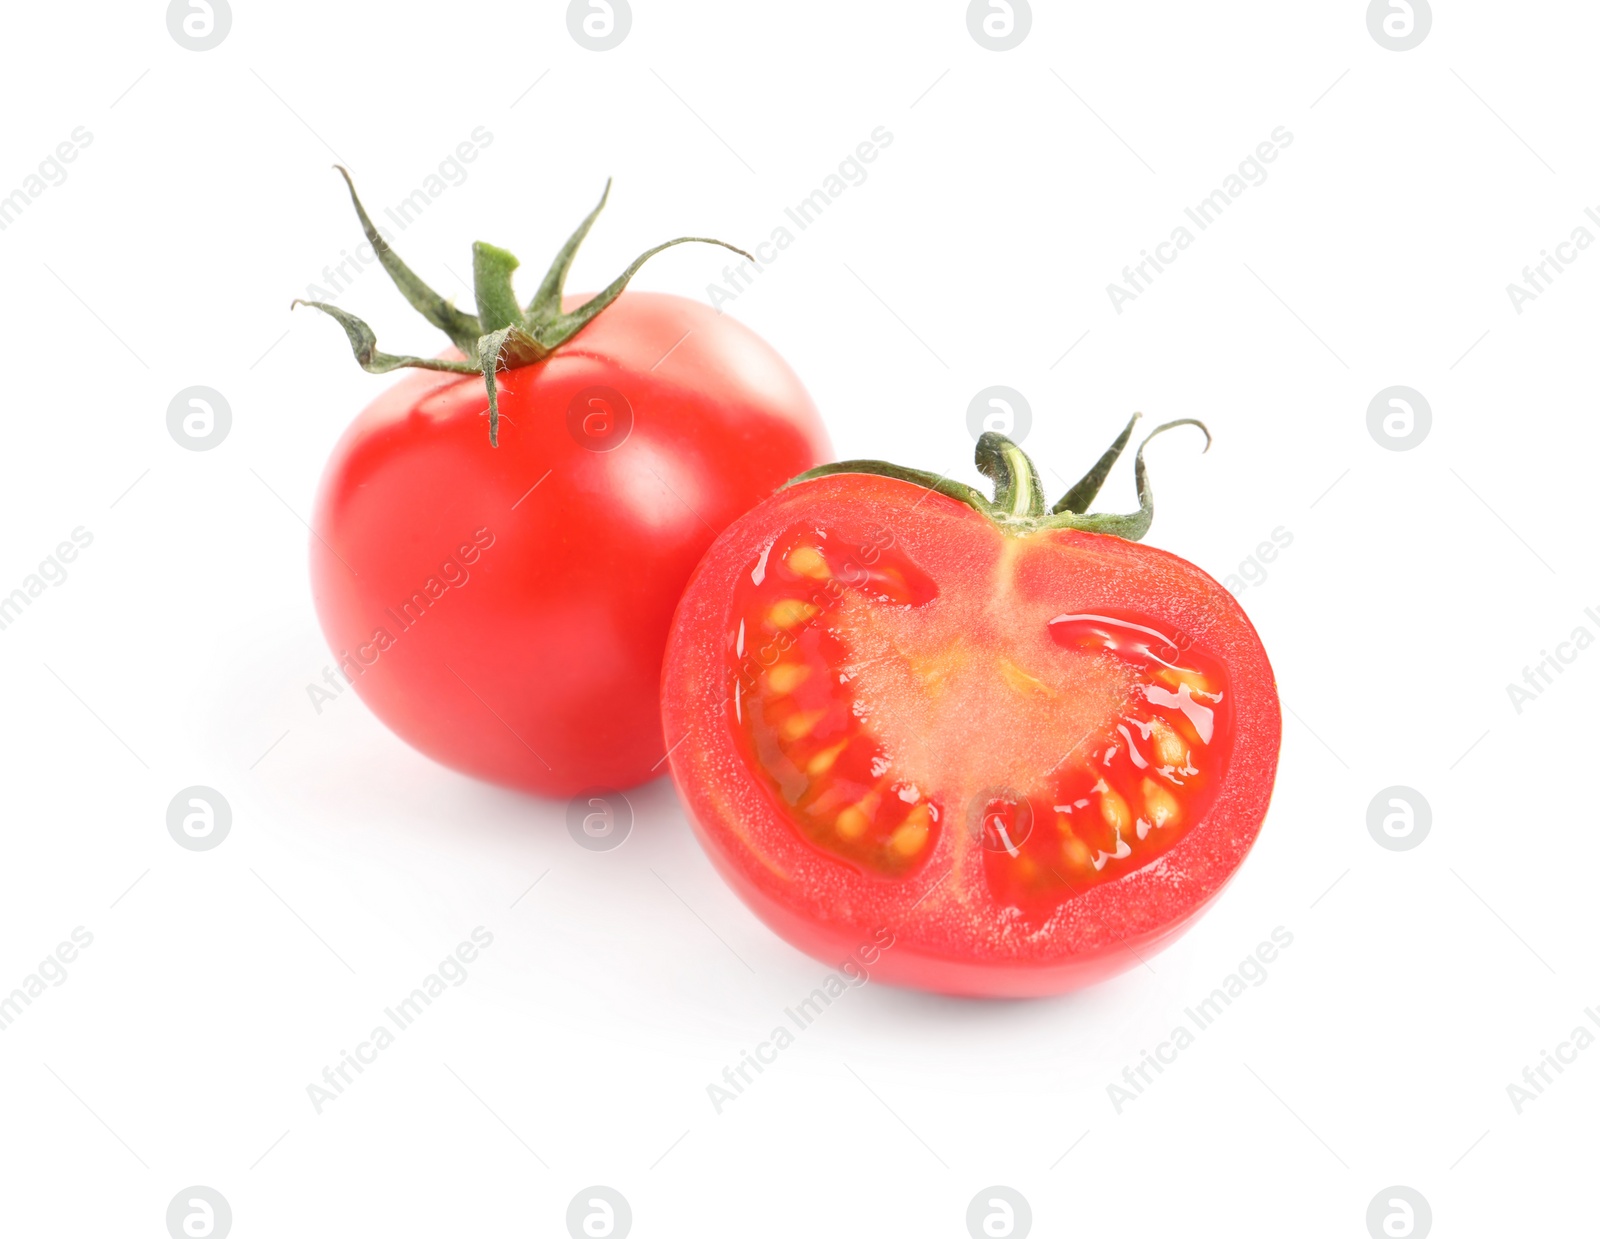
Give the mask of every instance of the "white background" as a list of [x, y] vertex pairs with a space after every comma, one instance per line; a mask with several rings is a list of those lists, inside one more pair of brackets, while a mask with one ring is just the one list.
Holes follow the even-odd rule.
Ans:
[[[1007, 53], [978, 46], [960, 3], [636, 4], [627, 40], [600, 54], [573, 41], [560, 3], [235, 3], [231, 33], [214, 51], [185, 51], [151, 2], [9, 10], [0, 88], [0, 194], [9, 193], [78, 125], [93, 142], [0, 236], [9, 371], [0, 488], [0, 592], [10, 592], [78, 525], [94, 542], [0, 637], [5, 794], [0, 992], [82, 925], [95, 941], [0, 1037], [5, 1231], [24, 1234], [160, 1236], [173, 1194], [202, 1183], [231, 1202], [234, 1235], [560, 1235], [573, 1194], [601, 1183], [627, 1196], [637, 1236], [963, 1235], [973, 1194], [1003, 1183], [1031, 1202], [1034, 1234], [1366, 1235], [1368, 1202], [1395, 1183], [1425, 1196], [1439, 1236], [1568, 1233], [1590, 1193], [1600, 1050], [1586, 1051], [1518, 1115], [1506, 1089], [1600, 1004], [1593, 898], [1596, 650], [1518, 714], [1505, 690], [1600, 604], [1593, 549], [1595, 252], [1585, 254], [1518, 315], [1505, 289], [1600, 204], [1593, 5], [1441, 4], [1420, 47], [1396, 53], [1369, 36], [1363, 2], [1037, 6], [1028, 38]], [[894, 135], [875, 165], [727, 310], [775, 344], [807, 382], [843, 456], [881, 456], [973, 480], [967, 401], [994, 383], [1026, 394], [1036, 460], [1074, 478], [1132, 412], [1207, 420], [1213, 451], [1175, 434], [1150, 451], [1158, 508], [1151, 540], [1226, 578], [1280, 525], [1294, 541], [1240, 597], [1273, 658], [1287, 712], [1277, 795], [1257, 847], [1219, 903], [1173, 948], [1094, 990], [1048, 1001], [964, 1003], [871, 985], [847, 993], [720, 1116], [705, 1089], [828, 972], [766, 931], [711, 871], [666, 781], [630, 793], [639, 821], [625, 847], [597, 855], [574, 845], [558, 805], [476, 784], [407, 750], [350, 693], [316, 713], [305, 690], [330, 662], [308, 598], [306, 525], [321, 464], [346, 422], [389, 381], [360, 373], [333, 324], [287, 305], [360, 238], [333, 161], [347, 162], [374, 208], [407, 196], [478, 125], [494, 142], [398, 245], [409, 262], [455, 296], [475, 238], [510, 246], [536, 274], [614, 173], [614, 197], [578, 261], [572, 288], [598, 287], [647, 244], [688, 231], [759, 242], [878, 125]], [[495, 942], [439, 1002], [320, 1116], [305, 1089], [477, 925]], [[1105, 290], [1280, 125], [1294, 140], [1257, 184], [1120, 315]], [[1106, 1091], [1278, 925], [1294, 946], [1120, 1115]], [[341, 298], [399, 352], [441, 345], [373, 267]], [[214, 852], [183, 851], [166, 832], [167, 802], [192, 783], [224, 793], [234, 826]], [[1413, 851], [1386, 851], [1367, 832], [1368, 801], [1391, 784], [1414, 787], [1432, 807], [1432, 833]], [[195, 383], [225, 393], [234, 426], [216, 450], [184, 451], [166, 431], [167, 402]], [[1394, 383], [1426, 395], [1433, 429], [1415, 450], [1388, 451], [1367, 432], [1368, 401]], [[654, 259], [637, 285], [703, 299], [725, 256], [688, 246]], [[1126, 464], [1106, 499], [1133, 504]]]

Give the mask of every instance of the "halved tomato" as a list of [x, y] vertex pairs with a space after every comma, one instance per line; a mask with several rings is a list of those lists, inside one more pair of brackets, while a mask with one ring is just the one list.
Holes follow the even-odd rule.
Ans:
[[1133, 432], [1133, 421], [1085, 478], [1047, 513], [1034, 466], [1014, 443], [990, 432], [978, 443], [978, 467], [996, 483], [994, 501], [961, 484], [879, 462], [847, 461], [805, 474], [727, 528], [698, 567], [678, 608], [663, 674], [664, 725], [677, 785], [712, 860], [759, 916], [794, 945], [833, 964], [860, 951], [876, 979], [954, 994], [1024, 996], [1064, 992], [1125, 969], [1173, 937], [1213, 898], [1241, 863], [1262, 825], [1275, 777], [1282, 720], [1272, 670], [1254, 629], [1229, 592], [1193, 564], [1138, 543], [1154, 515], [1141, 444], [1135, 463], [1141, 510], [1130, 515], [1083, 514]]

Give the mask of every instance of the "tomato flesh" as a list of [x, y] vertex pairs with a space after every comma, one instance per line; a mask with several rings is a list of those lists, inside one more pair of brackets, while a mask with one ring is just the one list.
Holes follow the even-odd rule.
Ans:
[[959, 501], [893, 477], [842, 473], [789, 486], [729, 527], [706, 555], [680, 603], [663, 673], [663, 718], [675, 779], [699, 836], [722, 873], [769, 924], [798, 947], [835, 964], [865, 942], [892, 940], [873, 967], [873, 978], [956, 994], [1021, 996], [1062, 992], [1124, 970], [1180, 932], [1238, 869], [1261, 827], [1274, 780], [1281, 723], [1273, 675], [1258, 638], [1231, 595], [1200, 569], [1160, 550], [1111, 536], [1064, 530], [1007, 530]]
[[[1061, 614], [1047, 622], [1051, 643], [1038, 663], [1039, 643], [1000, 632], [985, 645], [973, 642], [967, 614], [928, 614], [941, 591], [905, 554], [874, 548], [869, 565], [825, 529], [803, 524], [776, 538], [742, 583], [733, 609], [740, 622], [729, 650], [734, 711], [752, 767], [759, 770], [794, 826], [811, 843], [873, 874], [895, 878], [912, 872], [935, 850], [941, 830], [958, 831], [958, 847], [983, 847], [985, 876], [994, 899], [1033, 912], [1152, 862], [1205, 813], [1230, 748], [1232, 720], [1225, 668], [1143, 615]], [[997, 785], [1001, 770], [1022, 775]]]

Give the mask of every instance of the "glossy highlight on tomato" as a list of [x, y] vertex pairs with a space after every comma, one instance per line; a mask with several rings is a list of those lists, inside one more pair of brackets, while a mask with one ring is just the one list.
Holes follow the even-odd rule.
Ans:
[[1252, 628], [1229, 593], [1196, 566], [1128, 539], [1148, 525], [1149, 492], [1140, 458], [1141, 518], [1044, 514], [1026, 457], [993, 435], [979, 462], [997, 479], [997, 504], [898, 470], [851, 472], [871, 462], [831, 466], [786, 488], [729, 528], [704, 559], [680, 604], [663, 678], [664, 714], [674, 773], [702, 842], [743, 898], [786, 939], [823, 959], [838, 957], [887, 928], [895, 941], [873, 971], [878, 979], [957, 994], [1036, 995], [1070, 989], [1126, 968], [1181, 930], [1238, 867], [1262, 823], [1275, 772], [1281, 720], [1270, 666]]

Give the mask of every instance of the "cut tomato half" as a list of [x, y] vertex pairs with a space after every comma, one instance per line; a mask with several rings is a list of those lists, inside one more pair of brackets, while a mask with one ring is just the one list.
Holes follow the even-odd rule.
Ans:
[[968, 487], [871, 461], [828, 466], [804, 476], [730, 526], [700, 564], [680, 604], [664, 670], [664, 720], [675, 778], [701, 840], [724, 875], [767, 923], [797, 947], [834, 964], [870, 945], [876, 979], [949, 993], [1018, 996], [1063, 992], [1125, 969], [1178, 933], [1228, 881], [1255, 839], [1270, 799], [1279, 748], [1280, 712], [1272, 671], [1255, 631], [1230, 594], [1195, 565], [1133, 541], [1149, 527], [1151, 502], [1141, 453], [1135, 464], [1142, 508], [1130, 516], [1081, 515], [1129, 438], [1133, 426], [1053, 511], [1046, 513], [1033, 467], [1015, 445], [992, 433], [979, 442], [979, 467], [997, 483], [993, 502]]

